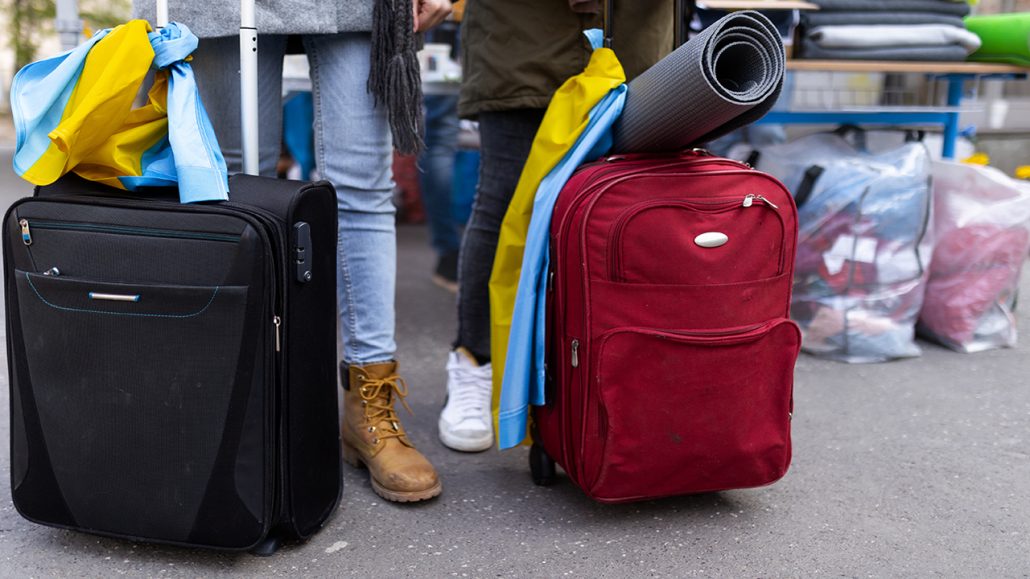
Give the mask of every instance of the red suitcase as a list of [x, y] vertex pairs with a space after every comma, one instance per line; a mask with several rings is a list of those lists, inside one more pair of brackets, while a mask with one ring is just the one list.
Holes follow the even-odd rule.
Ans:
[[535, 443], [530, 453], [534, 479], [540, 485], [553, 481], [555, 460], [590, 497], [602, 502], [619, 502], [771, 484], [785, 474], [791, 458], [790, 428], [794, 365], [802, 342], [798, 326], [788, 319], [797, 233], [796, 210], [791, 194], [774, 178], [742, 164], [697, 150], [678, 154], [612, 156], [580, 168], [558, 197], [551, 228], [551, 267], [548, 298], [548, 345], [546, 405], [533, 408]]

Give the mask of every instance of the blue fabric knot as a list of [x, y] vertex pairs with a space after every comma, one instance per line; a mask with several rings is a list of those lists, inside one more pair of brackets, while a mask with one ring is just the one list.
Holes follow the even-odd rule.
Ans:
[[[119, 144], [118, 153], [122, 158], [139, 159], [139, 174], [115, 175], [120, 185], [130, 190], [145, 187], [178, 185], [181, 202], [228, 200], [227, 168], [208, 116], [201, 101], [189, 58], [199, 44], [198, 38], [185, 25], [173, 22], [160, 31], [145, 33], [155, 55], [149, 67], [167, 74], [167, 102], [164, 107], [167, 118], [167, 137], [140, 151], [136, 142], [124, 141]], [[62, 123], [91, 51], [102, 40], [111, 41], [111, 28], [97, 32], [86, 42], [70, 51], [26, 66], [15, 76], [11, 91], [12, 110], [17, 132], [16, 151], [13, 163], [16, 172], [23, 176], [51, 147], [51, 133]], [[144, 70], [135, 70], [124, 87], [134, 97]], [[124, 117], [116, 114], [117, 119], [110, 127], [110, 138], [126, 129]], [[131, 29], [135, 35], [148, 28], [137, 23]], [[161, 103], [154, 102], [155, 111], [161, 112]], [[132, 113], [127, 109], [118, 113]], [[66, 166], [65, 172], [75, 168]]]
[[167, 70], [168, 74], [167, 116], [170, 151], [158, 149], [147, 153], [147, 162], [143, 177], [122, 179], [123, 184], [130, 189], [143, 185], [154, 184], [170, 175], [178, 182], [181, 203], [228, 200], [228, 183], [227, 168], [208, 116], [201, 100], [192, 68], [187, 59], [199, 45], [198, 39], [185, 24], [171, 22], [164, 29], [149, 33], [149, 39], [155, 53], [153, 68]]
[[183, 61], [195, 51], [199, 44], [199, 40], [184, 23], [171, 22], [163, 29], [149, 33], [149, 39], [155, 53], [155, 57], [152, 67], [156, 69], [164, 69], [179, 61]]

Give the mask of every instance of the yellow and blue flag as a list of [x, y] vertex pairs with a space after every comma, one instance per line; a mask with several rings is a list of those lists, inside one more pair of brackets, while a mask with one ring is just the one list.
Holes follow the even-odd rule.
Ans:
[[594, 50], [585, 71], [567, 80], [553, 96], [535, 138], [512, 200], [503, 219], [489, 285], [491, 317], [491, 354], [493, 389], [492, 411], [500, 449], [516, 446], [526, 439], [530, 404], [544, 404], [544, 346], [549, 227], [557, 196], [576, 168], [585, 161], [605, 154], [612, 144], [611, 128], [621, 113], [626, 95], [625, 73], [613, 51], [601, 47], [602, 31], [589, 29], [586, 34]]
[[[16, 130], [16, 151], [13, 164], [17, 174], [37, 185], [48, 185], [69, 172], [118, 188], [130, 190], [150, 186], [178, 186], [182, 203], [228, 199], [227, 169], [210, 122], [200, 98], [189, 61], [199, 41], [184, 24], [173, 23], [155, 32], [145, 20], [134, 20], [117, 27], [99, 31], [85, 43], [68, 52], [27, 65], [16, 74], [11, 91], [12, 112]], [[133, 102], [151, 69], [156, 71], [145, 105], [134, 109]]]

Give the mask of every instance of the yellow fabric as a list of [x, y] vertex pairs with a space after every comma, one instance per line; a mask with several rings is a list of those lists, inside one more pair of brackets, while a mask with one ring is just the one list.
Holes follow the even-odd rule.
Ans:
[[167, 136], [167, 90], [168, 72], [159, 70], [155, 76], [154, 83], [148, 94], [148, 101], [145, 106], [131, 111], [126, 117], [117, 133], [112, 135], [109, 139], [83, 157], [74, 170], [79, 175], [90, 180], [100, 182], [113, 187], [124, 188], [119, 177], [141, 175], [143, 171], [142, 162], [143, 154]]
[[495, 431], [498, 423], [499, 402], [509, 335], [528, 229], [536, 192], [542, 180], [561, 160], [572, 147], [588, 125], [590, 110], [613, 89], [624, 83], [626, 79], [623, 69], [612, 50], [601, 48], [594, 51], [584, 71], [566, 81], [553, 96], [534, 141], [511, 202], [502, 223], [489, 286], [491, 318], [491, 355], [493, 388], [492, 408]]
[[[114, 29], [90, 50], [61, 122], [49, 135], [51, 142], [44, 154], [24, 173], [23, 178], [37, 185], [51, 184], [72, 168], [88, 179], [96, 171], [111, 177], [115, 175], [140, 175], [140, 153], [161, 140], [166, 135], [167, 119], [156, 119], [153, 101], [142, 109], [132, 110], [132, 104], [154, 58], [154, 52], [149, 39], [150, 25], [144, 20], [133, 20]], [[164, 82], [159, 82], [160, 96], [162, 102], [166, 93]], [[120, 187], [117, 179], [103, 179], [105, 183]], [[151, 101], [156, 93], [151, 90]]]

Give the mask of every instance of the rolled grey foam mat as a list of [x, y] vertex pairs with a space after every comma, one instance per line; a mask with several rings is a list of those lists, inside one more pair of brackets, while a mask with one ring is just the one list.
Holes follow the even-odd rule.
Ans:
[[710, 141], [762, 117], [775, 103], [783, 84], [785, 57], [782, 42], [775, 28], [766, 17], [755, 11], [742, 11], [726, 15], [629, 83], [624, 111], [614, 128], [614, 152], [671, 151]]

